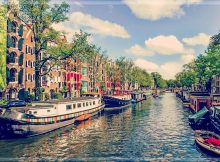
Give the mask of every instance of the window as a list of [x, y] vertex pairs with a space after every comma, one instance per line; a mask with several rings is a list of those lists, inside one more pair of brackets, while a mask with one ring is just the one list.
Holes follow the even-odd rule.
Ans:
[[95, 101], [93, 101], [93, 105], [95, 105]]
[[79, 109], [81, 107], [81, 103], [78, 103], [77, 106]]
[[16, 38], [15, 37], [11, 37], [11, 46], [10, 47], [16, 48]]
[[76, 107], [76, 104], [73, 104], [73, 109], [77, 108]]
[[92, 102], [90, 102], [90, 107], [92, 104]]
[[83, 103], [83, 107], [85, 107], [85, 103]]
[[12, 52], [9, 54], [7, 54], [7, 63], [16, 63], [16, 53]]
[[72, 109], [72, 105], [66, 105], [66, 110], [71, 110]]
[[32, 67], [32, 64], [30, 60], [28, 62], [28, 66]]
[[32, 82], [32, 78], [31, 74], [28, 74], [28, 80], [31, 80]]
[[50, 110], [47, 110], [47, 112], [50, 112]]
[[37, 114], [37, 111], [34, 111], [34, 114]]
[[26, 53], [28, 53], [28, 46], [26, 44]]
[[88, 106], [88, 102], [86, 102], [86, 106]]
[[10, 74], [9, 81], [11, 82], [15, 82], [16, 80], [17, 74], [17, 70], [15, 68], [11, 68], [13, 69], [10, 69]]

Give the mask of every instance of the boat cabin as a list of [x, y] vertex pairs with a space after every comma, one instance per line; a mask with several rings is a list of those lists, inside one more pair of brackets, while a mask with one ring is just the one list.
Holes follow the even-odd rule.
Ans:
[[190, 92], [190, 108], [191, 108], [193, 112], [197, 112], [203, 108], [203, 107], [210, 108], [211, 104], [211, 98], [209, 93], [207, 92]]
[[140, 101], [144, 99], [144, 94], [141, 92], [132, 92], [131, 95], [131, 97], [133, 100]]

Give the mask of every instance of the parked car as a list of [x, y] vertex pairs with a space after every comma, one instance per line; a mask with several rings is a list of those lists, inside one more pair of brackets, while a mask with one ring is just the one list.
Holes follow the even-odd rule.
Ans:
[[12, 100], [8, 101], [9, 102], [5, 105], [0, 107], [6, 108], [15, 107], [25, 107], [26, 106], [26, 102], [22, 100]]

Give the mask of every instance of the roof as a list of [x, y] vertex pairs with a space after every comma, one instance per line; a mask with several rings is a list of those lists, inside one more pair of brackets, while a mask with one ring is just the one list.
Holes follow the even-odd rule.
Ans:
[[211, 95], [207, 92], [190, 92], [190, 95], [193, 96], [209, 96]]
[[33, 104], [44, 103], [52, 104], [56, 104], [66, 102], [68, 102], [80, 101], [87, 100], [96, 99], [98, 98], [90, 97], [77, 97], [79, 98], [67, 99], [55, 100], [41, 101], [33, 102]]

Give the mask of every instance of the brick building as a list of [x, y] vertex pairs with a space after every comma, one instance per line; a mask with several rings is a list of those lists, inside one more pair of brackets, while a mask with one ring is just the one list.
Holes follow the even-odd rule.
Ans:
[[34, 74], [35, 58], [33, 54], [34, 54], [34, 48], [33, 35], [31, 29], [30, 31], [30, 26], [24, 25], [23, 23], [16, 19], [17, 12], [10, 12], [9, 14], [9, 18], [7, 22], [7, 48], [6, 61], [7, 65], [6, 70], [6, 80], [7, 86], [4, 92], [4, 97], [8, 99], [13, 99], [17, 98], [20, 90], [26, 90], [30, 92], [34, 91]]

